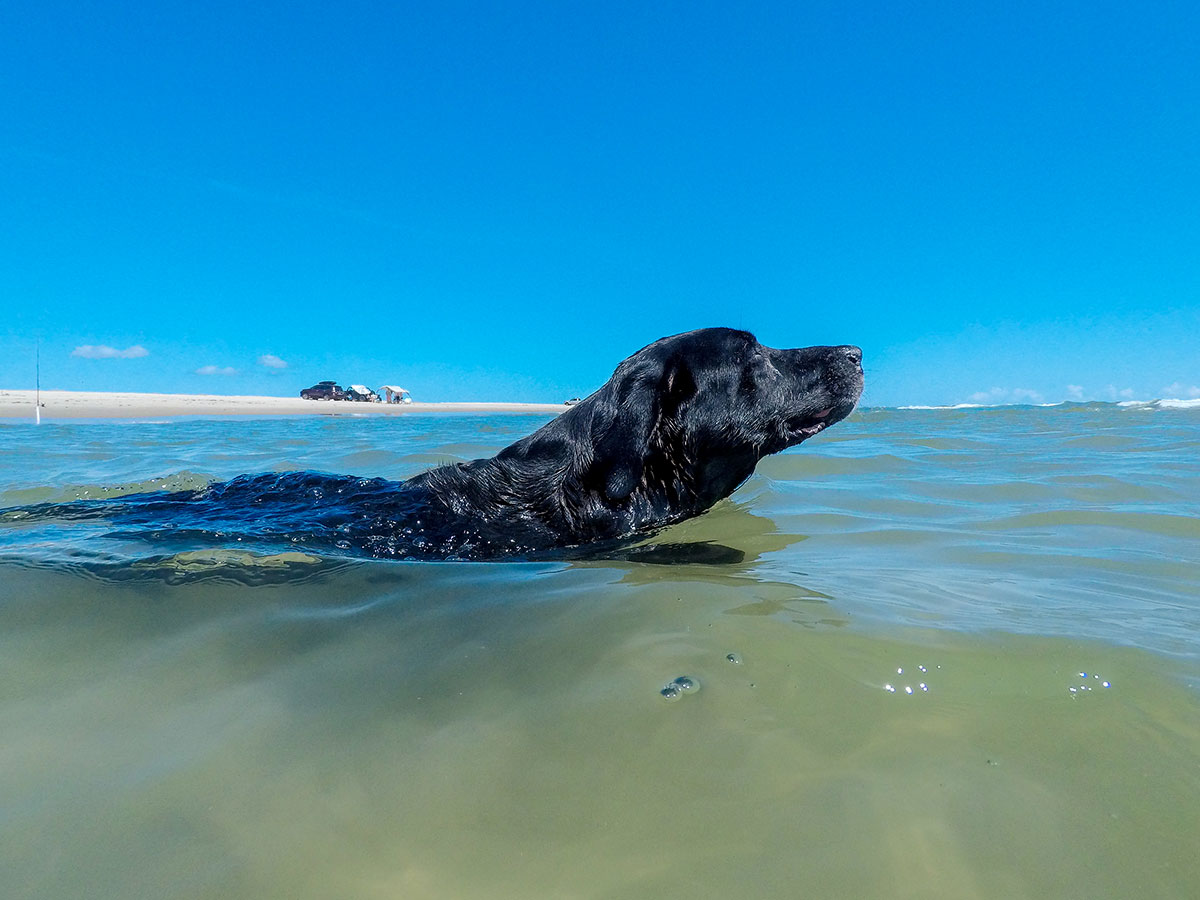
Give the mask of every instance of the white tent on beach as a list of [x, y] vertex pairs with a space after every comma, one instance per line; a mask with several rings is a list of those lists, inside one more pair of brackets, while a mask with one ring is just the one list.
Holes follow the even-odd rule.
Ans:
[[381, 388], [385, 395], [385, 399], [387, 403], [409, 403], [413, 402], [411, 396], [408, 391], [400, 387], [393, 385], [383, 385]]

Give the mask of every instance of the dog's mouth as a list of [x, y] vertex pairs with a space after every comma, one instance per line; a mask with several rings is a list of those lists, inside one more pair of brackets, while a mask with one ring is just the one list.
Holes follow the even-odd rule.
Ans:
[[794, 444], [814, 436], [820, 432], [844, 419], [854, 409], [854, 403], [845, 403], [820, 409], [814, 412], [794, 416], [785, 423], [790, 442]]
[[805, 438], [813, 436], [826, 428], [830, 424], [829, 417], [835, 410], [831, 407], [814, 413], [806, 422], [798, 423], [798, 427], [795, 430], [797, 435]]
[[785, 424], [790, 440], [794, 442], [806, 439], [815, 435], [838, 420], [833, 415], [835, 408], [831, 407], [814, 412], [792, 417]]

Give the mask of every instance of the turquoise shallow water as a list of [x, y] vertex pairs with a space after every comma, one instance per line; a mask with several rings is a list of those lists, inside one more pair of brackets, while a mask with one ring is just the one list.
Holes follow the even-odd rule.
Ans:
[[[664, 544], [734, 547], [742, 562], [703, 564], [676, 549], [657, 562], [497, 563], [365, 563], [294, 552], [260, 559], [231, 547], [162, 559], [143, 547], [100, 541], [93, 532], [0, 527], [0, 870], [14, 897], [694, 897], [698, 896], [1191, 897], [1200, 893], [1200, 473], [1200, 410], [1096, 405], [1043, 408], [863, 411], [798, 449], [767, 460], [729, 502], [656, 538]], [[545, 420], [535, 417], [402, 417], [0, 425], [0, 507], [299, 467], [402, 479], [436, 463], [490, 454]], [[659, 691], [679, 675], [698, 686], [669, 701]]]

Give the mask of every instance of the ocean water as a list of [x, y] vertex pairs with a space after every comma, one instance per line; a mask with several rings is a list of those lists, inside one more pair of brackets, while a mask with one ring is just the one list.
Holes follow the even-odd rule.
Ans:
[[[263, 556], [229, 546], [174, 554], [99, 538], [91, 528], [43, 530], [0, 518], [0, 894], [16, 898], [682, 898], [711, 897], [1196, 898], [1200, 885], [1200, 408], [1093, 404], [1042, 408], [863, 410], [801, 447], [767, 460], [730, 501], [653, 539], [660, 549], [632, 559], [525, 563], [397, 563], [332, 559], [302, 548]], [[0, 424], [0, 507], [202, 483], [247, 472], [305, 469], [402, 479], [437, 463], [488, 455], [538, 426], [544, 417], [403, 417]]]

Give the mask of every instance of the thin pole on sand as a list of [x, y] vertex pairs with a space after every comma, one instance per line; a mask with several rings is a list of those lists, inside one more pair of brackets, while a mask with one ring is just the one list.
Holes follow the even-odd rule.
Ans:
[[41, 417], [40, 412], [41, 407], [40, 400], [40, 337], [36, 343], [35, 358], [35, 418], [36, 424], [40, 426]]

